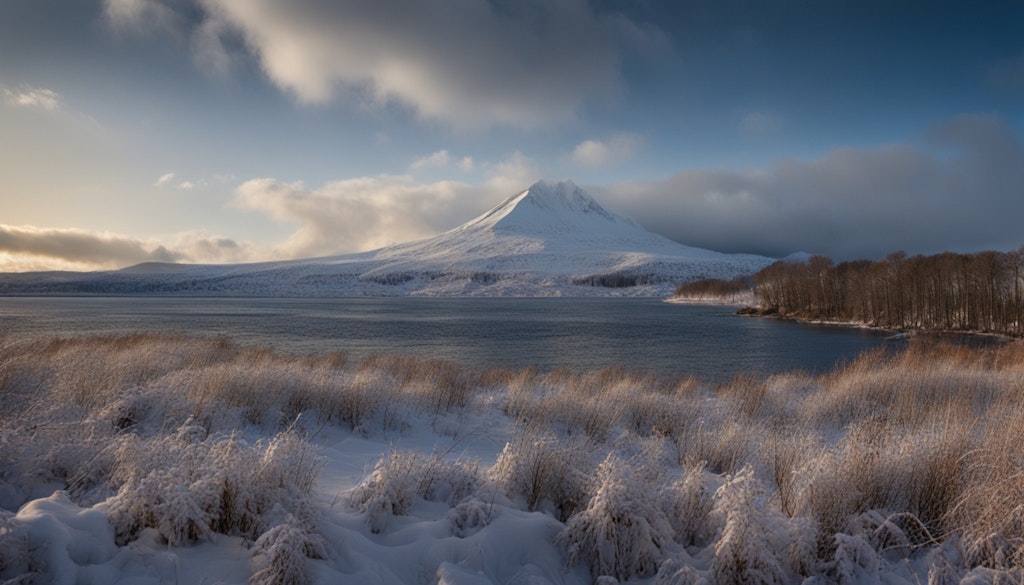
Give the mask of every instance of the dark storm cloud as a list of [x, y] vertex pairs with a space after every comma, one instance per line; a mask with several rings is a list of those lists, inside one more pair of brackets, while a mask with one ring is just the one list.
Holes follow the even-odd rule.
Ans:
[[[638, 23], [619, 13], [600, 9], [585, 0], [462, 1], [436, 0], [357, 0], [341, 3], [330, 0], [196, 0], [205, 13], [201, 23], [192, 22], [197, 61], [221, 69], [230, 61], [226, 51], [240, 39], [272, 82], [305, 103], [324, 103], [340, 96], [376, 105], [398, 104], [412, 109], [417, 115], [462, 127], [483, 127], [496, 124], [530, 126], [573, 118], [585, 99], [618, 94], [621, 86], [621, 66], [628, 53], [669, 46], [663, 34], [652, 26]], [[116, 27], [137, 29], [148, 15], [159, 15], [162, 22], [179, 23], [183, 3], [166, 0], [106, 0], [106, 19]]]
[[877, 258], [897, 249], [913, 253], [933, 253], [949, 250], [1011, 249], [1024, 245], [1024, 149], [1018, 136], [1001, 119], [965, 114], [928, 133], [921, 145], [893, 145], [871, 150], [843, 148], [811, 161], [786, 159], [765, 170], [686, 171], [661, 182], [620, 183], [606, 188], [608, 201], [649, 228], [684, 243], [729, 252], [754, 252], [778, 257], [797, 251], [827, 254], [837, 259]]

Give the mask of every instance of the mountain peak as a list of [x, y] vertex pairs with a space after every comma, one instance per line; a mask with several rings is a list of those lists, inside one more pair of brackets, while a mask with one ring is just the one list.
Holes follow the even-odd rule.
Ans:
[[525, 190], [510, 197], [493, 209], [464, 225], [462, 229], [485, 229], [504, 232], [563, 231], [576, 231], [587, 226], [591, 229], [600, 229], [600, 225], [626, 227], [633, 229], [639, 228], [633, 221], [607, 211], [590, 195], [570, 180], [560, 181], [540, 180]]
[[517, 203], [529, 203], [550, 211], [565, 211], [582, 213], [586, 214], [593, 213], [614, 221], [614, 216], [607, 211], [590, 195], [570, 180], [558, 181], [540, 180], [532, 185], [524, 192], [512, 199], [518, 199]]

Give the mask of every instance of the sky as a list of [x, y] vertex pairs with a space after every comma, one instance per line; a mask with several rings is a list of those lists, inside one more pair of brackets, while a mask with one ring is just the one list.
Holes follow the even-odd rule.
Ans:
[[0, 271], [111, 269], [148, 261], [224, 263], [335, 255], [426, 237], [458, 226], [540, 179], [572, 179], [609, 208], [679, 242], [699, 247], [780, 257], [799, 251], [845, 259], [878, 258], [898, 249], [911, 254], [1018, 249], [1024, 241], [1024, 2], [825, 0], [0, 0]]

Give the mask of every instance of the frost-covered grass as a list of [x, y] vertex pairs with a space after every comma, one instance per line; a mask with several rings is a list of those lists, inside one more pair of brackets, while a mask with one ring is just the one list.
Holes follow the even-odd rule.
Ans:
[[226, 340], [142, 334], [116, 337], [0, 341], [0, 581], [73, 583], [210, 581], [265, 583], [379, 582], [384, 583], [872, 583], [1020, 582], [1024, 573], [1024, 346], [1016, 343], [981, 350], [917, 342], [901, 353], [871, 352], [827, 375], [744, 376], [716, 386], [691, 378], [666, 380], [619, 368], [583, 374], [502, 369], [472, 372], [449, 363], [379, 355], [358, 362], [337, 355], [297, 357], [237, 346]]

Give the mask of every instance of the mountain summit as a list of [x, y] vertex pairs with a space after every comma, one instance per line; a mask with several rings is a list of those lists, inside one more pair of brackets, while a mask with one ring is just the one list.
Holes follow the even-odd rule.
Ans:
[[511, 232], [529, 231], [552, 227], [575, 230], [583, 228], [588, 223], [592, 229], [610, 228], [623, 225], [638, 227], [634, 222], [607, 211], [591, 196], [571, 181], [554, 182], [541, 180], [535, 183], [524, 191], [507, 199], [496, 207], [464, 225], [466, 229], [480, 228]]
[[648, 231], [635, 222], [605, 209], [590, 195], [571, 181], [539, 181], [465, 224], [433, 237], [357, 254], [267, 263], [199, 266], [165, 265], [165, 269], [133, 269], [77, 275], [41, 275], [0, 277], [0, 293], [44, 293], [63, 292], [289, 296], [384, 296], [417, 295], [479, 296], [583, 296], [606, 295], [667, 296], [682, 282], [703, 278], [730, 278], [754, 273], [774, 261], [763, 256], [728, 254], [687, 246]]

